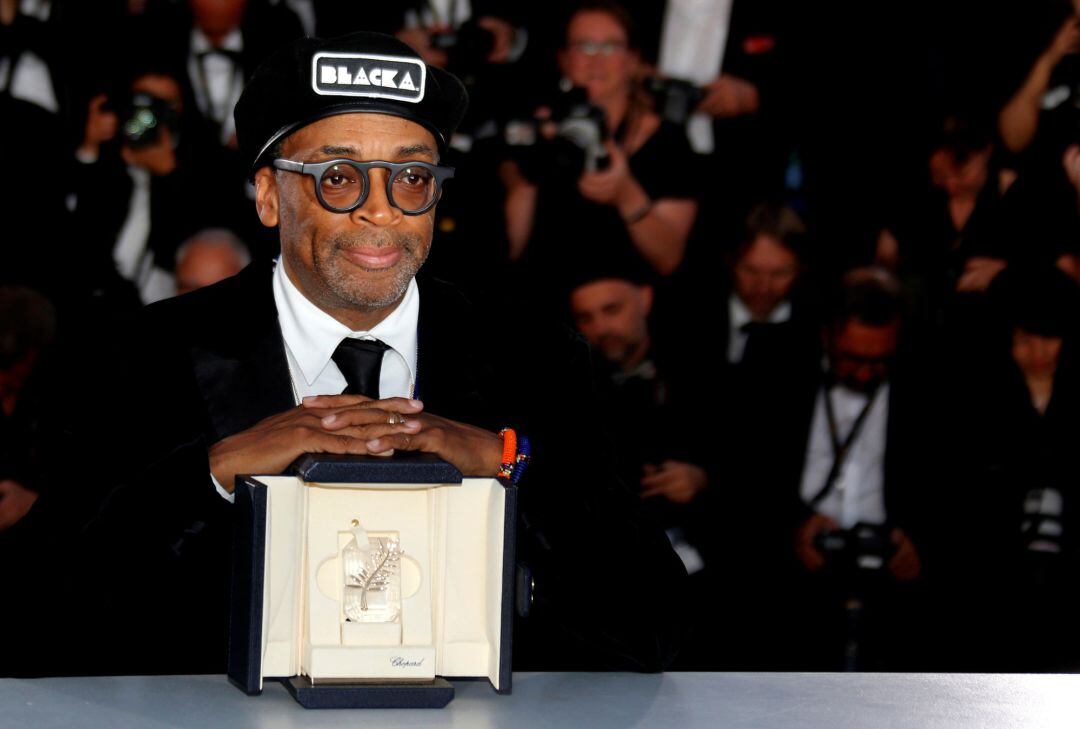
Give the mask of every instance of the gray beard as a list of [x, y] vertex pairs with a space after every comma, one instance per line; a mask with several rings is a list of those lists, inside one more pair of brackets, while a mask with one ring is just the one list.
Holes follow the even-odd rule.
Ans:
[[[415, 234], [386, 234], [375, 239], [339, 234], [329, 240], [331, 247], [328, 257], [315, 259], [314, 268], [336, 297], [350, 306], [359, 309], [378, 309], [387, 307], [399, 301], [404, 295], [410, 282], [423, 264], [426, 257], [421, 257], [422, 244], [420, 236]], [[393, 272], [393, 278], [385, 289], [377, 291], [344, 268], [343, 258], [337, 255], [340, 251], [355, 247], [361, 243], [369, 247], [386, 248], [396, 245], [402, 252], [401, 260]]]

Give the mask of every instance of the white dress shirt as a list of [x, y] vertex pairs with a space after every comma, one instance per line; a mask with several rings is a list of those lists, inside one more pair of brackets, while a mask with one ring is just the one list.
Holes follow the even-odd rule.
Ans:
[[[188, 60], [188, 72], [197, 105], [204, 115], [221, 124], [220, 142], [226, 145], [235, 131], [233, 109], [244, 87], [243, 69], [226, 56], [212, 53], [200, 58], [200, 54], [207, 53], [215, 48], [198, 27], [191, 30], [190, 53]], [[219, 49], [238, 53], [243, 51], [243, 38], [239, 29], [235, 29], [220, 43]]]
[[405, 27], [431, 27], [444, 24], [455, 28], [472, 18], [472, 10], [470, 0], [429, 0], [421, 11], [409, 10], [405, 11]]
[[[420, 295], [415, 279], [411, 280], [400, 303], [388, 316], [368, 331], [353, 331], [308, 300], [296, 287], [288, 276], [285, 262], [279, 259], [273, 274], [273, 294], [285, 347], [294, 396], [297, 404], [306, 396], [340, 394], [348, 382], [331, 358], [337, 347], [346, 338], [377, 339], [391, 347], [384, 352], [380, 375], [380, 397], [412, 397], [415, 389], [418, 348], [417, 329]], [[220, 495], [231, 502], [235, 497], [223, 488], [211, 474], [215, 487]]]
[[[720, 75], [727, 42], [733, 0], [668, 0], [662, 29], [658, 69], [663, 75], [688, 81], [701, 85], [709, 83]], [[711, 115], [699, 111], [688, 120], [687, 131], [692, 148], [699, 153], [711, 153], [714, 145]]]
[[[884, 493], [884, 472], [889, 404], [889, 385], [885, 384], [878, 388], [861, 429], [851, 446], [832, 490], [815, 506], [815, 511], [834, 519], [842, 528], [849, 529], [858, 523], [883, 524], [886, 520]], [[821, 390], [817, 396], [807, 449], [800, 491], [803, 502], [808, 504], [823, 486], [834, 461], [834, 454], [825, 407], [825, 391]], [[834, 386], [829, 391], [840, 441], [845, 440], [867, 401], [867, 395], [850, 390], [842, 386]]]
[[59, 107], [48, 66], [43, 60], [31, 51], [25, 51], [19, 57], [17, 63], [13, 66], [9, 58], [0, 59], [0, 91], [8, 91], [12, 97], [34, 104], [52, 113], [59, 113]]
[[[734, 364], [742, 361], [749, 335], [741, 328], [753, 320], [752, 314], [736, 293], [729, 296], [729, 338], [727, 350], [727, 356], [728, 362]], [[775, 307], [768, 317], [767, 323], [774, 324], [782, 323], [791, 319], [792, 309], [790, 302], [784, 301]]]
[[340, 394], [347, 385], [347, 381], [333, 361], [331, 356], [344, 338], [377, 339], [391, 347], [384, 353], [380, 376], [380, 397], [412, 397], [415, 382], [417, 349], [417, 329], [420, 295], [415, 279], [411, 280], [400, 303], [388, 316], [369, 331], [353, 331], [308, 300], [296, 287], [287, 274], [285, 260], [279, 260], [274, 272], [273, 290], [295, 394], [299, 398], [315, 395]]
[[175, 275], [156, 266], [153, 253], [148, 247], [151, 225], [151, 173], [143, 167], [131, 166], [127, 170], [132, 182], [132, 189], [125, 220], [121, 227], [112, 251], [114, 262], [120, 275], [136, 286], [142, 303], [147, 304], [176, 295]]

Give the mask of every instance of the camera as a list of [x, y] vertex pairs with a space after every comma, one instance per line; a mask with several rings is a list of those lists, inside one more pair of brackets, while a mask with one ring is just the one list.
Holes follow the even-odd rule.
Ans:
[[1063, 517], [1064, 500], [1060, 491], [1054, 488], [1044, 487], [1029, 490], [1025, 495], [1023, 506], [1024, 519], [1021, 524], [1021, 534], [1025, 549], [1030, 552], [1049, 554], [1061, 554], [1064, 534]]
[[653, 99], [657, 114], [667, 121], [679, 125], [685, 125], [706, 95], [704, 89], [690, 82], [679, 79], [655, 76], [647, 78], [644, 82], [644, 88]]
[[[556, 97], [550, 105], [551, 117], [547, 120], [528, 119], [508, 122], [504, 130], [504, 140], [515, 153], [515, 158], [525, 176], [535, 183], [547, 182], [552, 178], [576, 180], [583, 173], [604, 170], [610, 165], [610, 159], [604, 146], [609, 134], [603, 110], [589, 102], [585, 89], [573, 88]], [[541, 125], [552, 123], [556, 130], [550, 139], [541, 134]]]
[[830, 530], [824, 531], [815, 536], [814, 545], [825, 557], [830, 568], [842, 573], [853, 575], [867, 575], [879, 573], [886, 565], [895, 552], [895, 548], [890, 537], [890, 530], [883, 525], [859, 523], [849, 529]]
[[174, 146], [177, 140], [176, 130], [177, 116], [171, 105], [166, 101], [144, 92], [137, 92], [115, 105], [114, 109], [119, 121], [119, 130], [124, 144], [133, 149], [140, 149], [152, 146], [160, 140], [163, 128], [169, 128], [173, 135], [172, 139]]
[[464, 23], [457, 29], [439, 33], [433, 33], [430, 37], [431, 47], [446, 52], [448, 60], [447, 67], [458, 73], [474, 73], [486, 63], [495, 46], [495, 36], [488, 30], [471, 20]]

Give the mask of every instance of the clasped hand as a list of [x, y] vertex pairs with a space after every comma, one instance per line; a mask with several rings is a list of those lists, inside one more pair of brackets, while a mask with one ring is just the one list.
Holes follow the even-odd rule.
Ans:
[[435, 453], [468, 476], [496, 476], [501, 462], [501, 442], [497, 434], [423, 412], [423, 402], [404, 398], [372, 399], [358, 395], [330, 395], [305, 398], [300, 406], [265, 419], [249, 429], [225, 438], [212, 446], [209, 451], [211, 471], [222, 486], [231, 492], [236, 473], [279, 473], [303, 453], [390, 455], [397, 450]]

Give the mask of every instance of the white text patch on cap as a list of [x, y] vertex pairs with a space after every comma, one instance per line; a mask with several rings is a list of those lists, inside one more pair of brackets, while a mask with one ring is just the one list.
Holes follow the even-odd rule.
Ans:
[[312, 85], [315, 92], [321, 95], [352, 96], [393, 99], [414, 103], [423, 100], [426, 78], [426, 68], [422, 61], [405, 57], [395, 57], [374, 55], [322, 52], [313, 56]]

